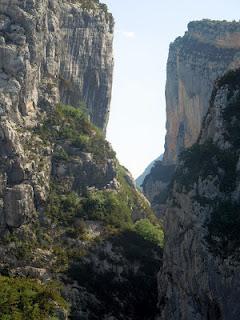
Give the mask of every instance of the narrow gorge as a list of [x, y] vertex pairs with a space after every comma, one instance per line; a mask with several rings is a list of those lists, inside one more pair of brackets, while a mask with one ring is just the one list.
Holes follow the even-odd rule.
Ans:
[[240, 216], [240, 142], [238, 136], [240, 124], [240, 22], [202, 20], [189, 23], [187, 32], [170, 45], [167, 72], [166, 96], [167, 126], [165, 153], [144, 173], [143, 193], [138, 189], [130, 172], [120, 164], [112, 147], [105, 137], [109, 117], [114, 66], [113, 51], [114, 19], [106, 5], [94, 0], [0, 0], [0, 246], [0, 320], [238, 320], [240, 312], [239, 294], [240, 286], [239, 272]]

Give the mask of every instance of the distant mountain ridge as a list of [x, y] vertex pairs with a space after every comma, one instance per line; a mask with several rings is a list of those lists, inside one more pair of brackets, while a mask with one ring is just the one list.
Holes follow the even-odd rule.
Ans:
[[151, 172], [151, 170], [153, 167], [156, 161], [162, 161], [163, 159], [163, 154], [161, 154], [161, 155], [149, 164], [144, 171], [135, 181], [138, 188], [142, 189], [142, 185], [146, 176]]

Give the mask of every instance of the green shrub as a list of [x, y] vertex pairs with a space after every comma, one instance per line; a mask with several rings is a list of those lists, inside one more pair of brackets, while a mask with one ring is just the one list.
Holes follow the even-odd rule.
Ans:
[[162, 227], [159, 225], [154, 225], [147, 219], [144, 219], [137, 221], [134, 228], [136, 232], [146, 240], [147, 240], [154, 243], [155, 244], [160, 246], [163, 247], [164, 237], [164, 235]]
[[51, 143], [55, 145], [61, 145], [61, 152], [58, 147], [54, 153], [54, 158], [56, 161], [61, 160], [65, 161], [69, 159], [69, 154], [67, 153], [65, 145], [72, 146], [79, 149], [83, 152], [92, 153], [93, 157], [96, 162], [102, 162], [107, 160], [105, 159], [114, 159], [116, 155], [107, 141], [106, 141], [102, 131], [91, 123], [88, 118], [85, 107], [77, 108], [67, 105], [59, 104], [49, 117], [43, 121], [43, 125], [35, 129], [35, 133], [39, 135], [45, 143]]
[[59, 222], [61, 225], [68, 226], [71, 221], [72, 223], [72, 219], [80, 212], [81, 206], [81, 200], [79, 196], [75, 193], [73, 192], [66, 194], [59, 195], [57, 191], [52, 190], [50, 193], [48, 200], [48, 204], [46, 210], [46, 215], [55, 221]]
[[107, 6], [105, 4], [101, 4], [100, 5], [99, 0], [77, 0], [81, 5], [83, 9], [88, 10], [92, 10], [96, 9], [96, 6], [98, 6], [103, 9], [103, 10], [107, 12]]
[[[219, 176], [220, 182], [220, 190], [225, 192], [229, 192], [234, 190], [235, 186], [235, 182], [236, 166], [238, 158], [237, 153], [233, 150], [234, 151], [228, 150], [224, 151], [219, 149], [212, 141], [208, 141], [203, 144], [196, 143], [190, 148], [181, 153], [179, 157], [180, 164], [177, 169], [174, 177], [179, 186], [180, 187], [184, 186], [188, 190], [190, 190], [192, 185], [197, 182], [199, 177], [205, 178], [209, 176]], [[223, 173], [220, 177], [219, 173], [219, 169], [223, 169]]]
[[65, 150], [63, 149], [59, 149], [61, 150], [56, 150], [58, 151], [54, 152], [54, 160], [57, 161], [67, 161], [69, 160], [69, 156]]
[[88, 151], [89, 140], [90, 140], [89, 136], [85, 135], [82, 135], [80, 134], [76, 136], [73, 140], [72, 145], [77, 148], [81, 148], [80, 149]]
[[157, 219], [151, 208], [149, 204], [140, 192], [136, 189], [135, 189], [131, 183], [129, 183], [128, 173], [126, 169], [122, 166], [118, 165], [117, 168], [117, 178], [120, 184], [121, 188], [121, 189], [120, 193], [122, 198], [127, 204], [130, 209], [131, 207], [131, 211], [138, 211], [145, 212], [146, 215], [151, 222], [156, 223]]
[[39, 320], [56, 319], [56, 305], [66, 310], [67, 306], [66, 303], [60, 295], [59, 288], [53, 285], [42, 285], [33, 280], [20, 278], [12, 278], [0, 276], [0, 320], [34, 320], [38, 319]]
[[94, 192], [90, 192], [87, 197], [83, 200], [83, 204], [82, 208], [83, 212], [89, 219], [100, 220], [105, 222], [108, 224], [119, 227], [124, 228], [128, 227], [132, 224], [131, 217], [131, 211], [127, 204], [127, 202], [122, 199], [120, 194], [116, 192], [112, 191], [96, 191]]

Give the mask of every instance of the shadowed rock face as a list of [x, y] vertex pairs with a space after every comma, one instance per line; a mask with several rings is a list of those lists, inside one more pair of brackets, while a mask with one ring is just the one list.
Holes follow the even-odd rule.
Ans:
[[182, 153], [177, 167], [165, 217], [165, 230], [166, 234], [164, 254], [164, 266], [159, 279], [159, 289], [160, 295], [159, 304], [161, 311], [161, 319], [188, 320], [196, 319], [201, 320], [211, 319], [230, 320], [238, 320], [240, 312], [240, 306], [238, 301], [240, 282], [239, 272], [240, 266], [239, 246], [240, 242], [239, 232], [240, 224], [239, 163], [240, 149], [239, 137], [240, 121], [240, 71], [230, 72], [217, 82], [213, 92], [209, 110], [207, 114], [197, 143]]
[[32, 116], [37, 113], [38, 109], [45, 110], [60, 101], [78, 107], [81, 102], [85, 102], [91, 119], [97, 126], [105, 130], [107, 125], [111, 93], [113, 60], [112, 53], [113, 21], [112, 16], [96, 4], [90, 11], [83, 8], [82, 1], [63, 1], [55, 0], [47, 1], [43, 0], [11, 1], [2, 0], [0, 4], [0, 84], [3, 92], [0, 97], [1, 109], [1, 114], [12, 113], [13, 117], [21, 122], [21, 117]]

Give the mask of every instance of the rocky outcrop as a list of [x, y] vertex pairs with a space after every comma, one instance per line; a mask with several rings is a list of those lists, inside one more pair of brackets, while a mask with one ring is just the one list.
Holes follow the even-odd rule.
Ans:
[[5, 214], [4, 221], [8, 227], [15, 227], [15, 228], [19, 227], [23, 224], [28, 222], [32, 219], [34, 212], [35, 206], [34, 208], [33, 190], [31, 185], [27, 184], [20, 184], [22, 185], [17, 185], [12, 188], [8, 188], [5, 195], [4, 200], [4, 210]]
[[240, 97], [240, 71], [228, 73], [216, 83], [212, 96], [209, 110], [204, 121], [197, 143], [181, 154], [173, 182], [173, 186], [168, 204], [168, 208], [165, 218], [165, 227], [166, 237], [163, 270], [160, 275], [159, 283], [161, 319], [203, 320], [210, 319], [235, 320], [239, 319], [240, 307], [238, 300], [240, 281], [239, 273], [240, 269], [239, 250], [239, 215], [240, 211], [239, 174], [239, 166], [240, 148], [239, 139], [240, 119], [239, 115]]

